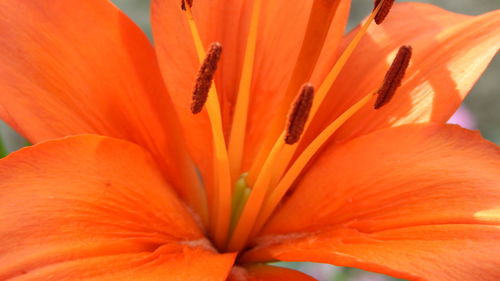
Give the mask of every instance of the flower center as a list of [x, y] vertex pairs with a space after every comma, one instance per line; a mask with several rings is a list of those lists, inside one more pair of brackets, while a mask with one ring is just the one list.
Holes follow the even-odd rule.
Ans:
[[302, 145], [303, 149], [298, 151], [302, 133], [307, 131], [311, 121], [349, 58], [372, 22], [381, 23], [387, 15], [394, 1], [386, 0], [375, 1], [375, 9], [346, 48], [317, 90], [308, 82], [322, 50], [331, 24], [342, 0], [314, 0], [303, 42], [282, 104], [276, 111], [276, 117], [271, 122], [269, 133], [264, 138], [259, 152], [248, 172], [241, 170], [245, 141], [245, 137], [252, 77], [254, 69], [257, 35], [262, 0], [254, 0], [250, 22], [238, 93], [235, 106], [228, 147], [224, 138], [221, 113], [216, 87], [212, 81], [222, 52], [221, 43], [212, 43], [206, 53], [194, 19], [191, 12], [192, 1], [182, 0], [182, 6], [190, 28], [201, 65], [193, 92], [192, 113], [197, 114], [205, 107], [209, 118], [213, 140], [213, 176], [209, 179], [205, 179], [205, 185], [208, 208], [207, 230], [217, 248], [222, 251], [238, 251], [243, 249], [254, 235], [258, 233], [308, 163], [323, 145], [341, 126], [361, 109], [371, 102], [376, 110], [388, 103], [400, 85], [411, 56], [411, 47], [402, 46], [388, 71], [380, 89], [367, 95], [352, 106], [331, 123], [310, 142]]

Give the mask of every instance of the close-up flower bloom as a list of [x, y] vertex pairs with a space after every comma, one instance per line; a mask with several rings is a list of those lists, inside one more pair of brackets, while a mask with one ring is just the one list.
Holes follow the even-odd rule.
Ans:
[[476, 132], [447, 123], [500, 48], [500, 9], [474, 17], [453, 13], [429, 4], [376, 0], [369, 16], [345, 35], [351, 4], [350, 0], [152, 0], [151, 17], [154, 44], [124, 13], [107, 0], [3, 0], [0, 4], [0, 118], [33, 144], [0, 159], [0, 280], [162, 280], [315, 280], [303, 273], [269, 264], [277, 261], [326, 263], [338, 266], [354, 267], [409, 280], [450, 281], [465, 280], [500, 281], [500, 148]]

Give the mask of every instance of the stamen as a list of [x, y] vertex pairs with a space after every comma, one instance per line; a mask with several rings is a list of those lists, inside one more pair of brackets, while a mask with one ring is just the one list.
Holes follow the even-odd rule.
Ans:
[[314, 87], [309, 83], [304, 84], [300, 93], [295, 102], [289, 115], [288, 122], [286, 130], [285, 143], [291, 145], [297, 142], [302, 134], [307, 120], [309, 115], [313, 100], [314, 94]]
[[384, 81], [382, 86], [377, 93], [378, 95], [374, 105], [374, 109], [379, 109], [390, 101], [394, 95], [397, 89], [400, 85], [410, 61], [412, 53], [412, 49], [411, 46], [402, 46], [399, 50], [388, 71], [385, 76]]
[[[221, 111], [216, 88], [214, 84], [209, 90], [208, 96], [206, 102], [206, 108], [211, 127], [213, 142], [213, 150], [214, 154], [213, 161], [213, 184], [208, 183], [205, 185], [207, 192], [208, 202], [208, 206], [210, 217], [209, 227], [215, 244], [219, 247], [223, 246], [228, 234], [230, 220], [232, 191], [228, 157], [226, 147], [223, 130]], [[192, 35], [193, 40], [200, 64], [203, 64], [206, 57], [205, 52], [199, 31], [195, 22], [189, 5], [185, 5], [186, 10], [185, 13], [186, 19]]]
[[373, 99], [374, 93], [370, 93], [347, 110], [328, 126], [310, 143], [293, 163], [276, 187], [272, 191], [267, 198], [255, 223], [250, 237], [258, 233], [283, 197], [306, 166], [316, 153], [344, 123], [352, 117], [356, 113]]
[[186, 3], [189, 7], [190, 9], [192, 6], [192, 4], [193, 0], [181, 0], [181, 9], [184, 11], [186, 11]]
[[211, 44], [206, 57], [201, 66], [197, 77], [195, 86], [193, 91], [191, 109], [192, 113], [195, 114], [199, 113], [202, 109], [207, 99], [208, 95], [217, 66], [221, 56], [222, 48], [221, 44], [216, 42]]
[[380, 9], [377, 13], [375, 17], [375, 20], [376, 24], [381, 24], [389, 13], [390, 10], [394, 3], [394, 0], [375, 0], [374, 9], [375, 10], [378, 5], [379, 5], [381, 1], [383, 1], [382, 5]]
[[318, 60], [326, 40], [331, 24], [334, 20], [338, 8], [342, 0], [314, 0], [312, 6], [303, 42], [293, 71], [282, 102], [280, 107], [276, 109], [276, 117], [272, 120], [265, 138], [262, 142], [260, 150], [253, 162], [253, 164], [249, 172], [248, 181], [250, 185], [254, 184], [264, 162], [277, 139], [286, 120], [287, 113], [294, 98], [303, 83], [310, 80], [310, 77]]
[[[326, 97], [341, 71], [366, 33], [369, 27], [374, 20], [375, 15], [377, 14], [383, 3], [388, 0], [383, 0], [370, 15], [346, 48], [315, 93], [313, 103], [310, 114], [311, 117], [315, 115], [323, 101]], [[298, 146], [285, 146], [280, 153], [278, 161], [275, 165], [274, 175], [270, 185], [275, 186], [281, 178], [289, 164]], [[254, 165], [250, 171], [248, 179], [249, 185], [254, 182], [252, 175], [254, 175], [254, 167], [256, 171], [258, 167]], [[306, 131], [312, 119], [313, 118], [309, 118], [305, 125], [304, 131]]]

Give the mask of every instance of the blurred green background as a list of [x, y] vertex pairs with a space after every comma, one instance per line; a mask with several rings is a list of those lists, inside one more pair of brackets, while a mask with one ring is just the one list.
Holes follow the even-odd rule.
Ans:
[[[500, 144], [500, 97], [498, 91], [500, 72], [500, 58], [497, 57], [476, 85], [465, 102], [464, 106], [466, 111], [470, 111], [474, 126], [479, 129], [486, 138]], [[341, 268], [328, 265], [322, 265], [307, 263], [279, 263], [279, 265], [295, 268], [304, 271], [322, 281], [347, 281], [351, 280], [364, 281], [375, 281], [396, 280], [388, 277], [350, 268]], [[500, 8], [500, 0], [429, 0], [420, 2], [432, 3], [451, 11], [473, 15], [477, 15], [489, 11]], [[114, 3], [124, 11], [150, 36], [151, 28], [149, 22], [149, 0], [113, 0]], [[3, 123], [0, 127], [2, 138], [0, 138], [0, 154], [4, 155], [9, 152], [27, 144], [24, 140], [10, 131]], [[374, 1], [362, 0], [354, 0], [351, 19], [349, 27], [351, 28], [370, 12]], [[6, 149], [1, 145], [2, 139], [6, 142]]]

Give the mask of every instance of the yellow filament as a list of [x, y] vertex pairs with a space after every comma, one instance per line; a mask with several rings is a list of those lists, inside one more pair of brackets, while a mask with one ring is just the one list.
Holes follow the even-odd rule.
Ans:
[[[230, 220], [231, 204], [231, 179], [227, 152], [223, 133], [222, 120], [219, 101], [215, 85], [211, 85], [206, 104], [207, 111], [210, 122], [214, 145], [214, 161], [213, 165], [214, 175], [214, 183], [212, 192], [208, 192], [214, 198], [209, 198], [209, 206], [212, 216], [211, 225], [211, 229], [213, 236], [215, 242], [219, 247], [223, 245], [227, 238]], [[186, 5], [186, 15], [189, 27], [192, 34], [199, 60], [201, 64], [206, 56], [202, 41], [197, 27], [192, 15], [189, 5]]]
[[374, 93], [370, 93], [363, 98], [346, 111], [320, 133], [307, 147], [301, 154], [286, 173], [275, 189], [271, 192], [264, 205], [253, 230], [254, 234], [258, 232], [267, 220], [288, 190], [310, 160], [326, 141], [351, 117], [373, 99]]
[[[282, 141], [276, 143], [272, 149], [270, 154], [263, 166], [262, 172], [257, 179], [254, 187], [253, 187], [247, 202], [233, 232], [229, 242], [227, 250], [232, 251], [240, 250], [246, 243], [252, 230], [252, 228], [258, 215], [262, 205], [269, 191], [269, 185], [272, 175], [272, 167], [282, 148], [286, 144]], [[283, 141], [284, 131], [280, 139]]]
[[[310, 117], [306, 123], [304, 130], [305, 132], [307, 130], [311, 122], [332, 86], [343, 68], [362, 38], [366, 33], [368, 28], [373, 21], [380, 8], [385, 0], [383, 0], [372, 12], [366, 21], [342, 54], [328, 74], [316, 93], [313, 101], [313, 105], [311, 109]], [[274, 168], [274, 175], [270, 185], [274, 185], [278, 182], [285, 171], [298, 146], [299, 145], [293, 145], [285, 148], [280, 154], [279, 161]]]
[[255, 0], [253, 4], [252, 13], [244, 59], [238, 94], [232, 124], [229, 145], [229, 157], [232, 179], [236, 179], [239, 175], [241, 171], [241, 164], [243, 156], [244, 144], [247, 120], [249, 99], [254, 65], [257, 38], [258, 24], [260, 16], [261, 4], [261, 0]]

